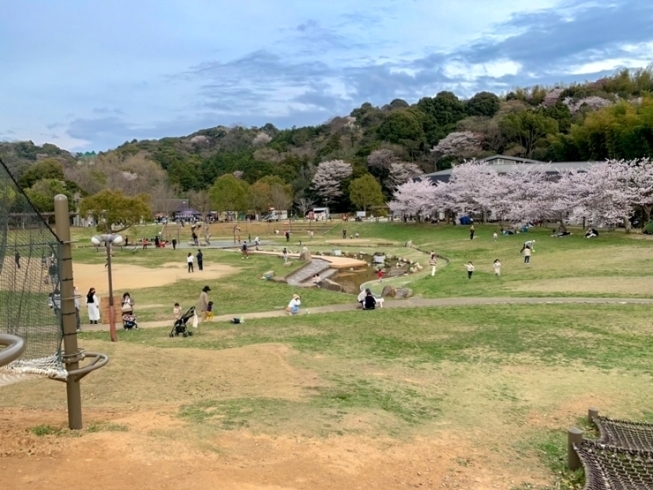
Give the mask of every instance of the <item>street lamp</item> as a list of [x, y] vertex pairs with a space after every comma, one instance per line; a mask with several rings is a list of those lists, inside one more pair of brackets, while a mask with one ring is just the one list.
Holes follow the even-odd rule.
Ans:
[[111, 251], [112, 245], [117, 245], [121, 244], [123, 240], [122, 236], [115, 234], [94, 235], [91, 239], [92, 243], [97, 246], [104, 245], [106, 249], [107, 255], [108, 286], [109, 288], [109, 315], [110, 337], [112, 342], [118, 341], [115, 322], [115, 313], [113, 297], [112, 274]]

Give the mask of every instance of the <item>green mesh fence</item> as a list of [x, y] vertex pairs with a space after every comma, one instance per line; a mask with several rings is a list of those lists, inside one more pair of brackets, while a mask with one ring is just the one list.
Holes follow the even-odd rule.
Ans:
[[26, 344], [26, 350], [20, 359], [0, 369], [0, 385], [17, 381], [26, 376], [46, 376], [54, 378], [66, 378], [66, 372], [62, 363], [61, 349], [62, 341], [62, 326], [60, 308], [60, 269], [61, 245], [45, 218], [38, 213], [12, 177], [4, 163], [0, 159], [0, 331], [22, 337]]

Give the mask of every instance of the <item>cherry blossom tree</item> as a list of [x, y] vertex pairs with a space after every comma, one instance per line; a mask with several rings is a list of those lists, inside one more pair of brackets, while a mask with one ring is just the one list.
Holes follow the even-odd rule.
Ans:
[[419, 176], [423, 175], [423, 173], [419, 166], [413, 163], [391, 163], [390, 165], [388, 178], [386, 182], [388, 188], [395, 189], [400, 185]]
[[320, 163], [314, 176], [312, 182], [312, 186], [317, 195], [319, 195], [327, 205], [343, 195], [343, 181], [350, 177], [353, 171], [351, 164], [340, 160], [333, 160]]
[[653, 210], [653, 162], [648, 159], [637, 160], [627, 163], [630, 167], [630, 185], [635, 190], [633, 203], [641, 208], [645, 215], [645, 224], [651, 220], [651, 213]]
[[394, 194], [394, 200], [388, 203], [390, 210], [395, 214], [399, 213], [405, 216], [411, 215], [419, 218], [429, 215], [437, 209], [435, 193], [436, 188], [429, 179], [410, 181], [400, 185], [396, 190]]
[[456, 156], [462, 158], [470, 158], [476, 156], [482, 149], [482, 135], [469, 131], [451, 132], [444, 138], [440, 140], [436, 146], [431, 151], [438, 159], [450, 156]]

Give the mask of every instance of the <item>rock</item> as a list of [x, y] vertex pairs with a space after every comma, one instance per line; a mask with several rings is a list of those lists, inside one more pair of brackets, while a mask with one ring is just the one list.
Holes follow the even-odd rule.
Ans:
[[284, 267], [289, 267], [293, 265], [294, 264], [290, 261], [284, 263]]
[[409, 288], [400, 288], [396, 290], [395, 298], [398, 299], [403, 299], [410, 298], [413, 294], [413, 290]]
[[262, 279], [267, 280], [269, 280], [273, 278], [275, 274], [274, 271], [270, 270], [270, 271], [265, 272], [262, 277]]
[[313, 261], [310, 252], [307, 247], [304, 247], [300, 253], [299, 258], [300, 261], [309, 262]]
[[331, 291], [340, 292], [344, 292], [344, 288], [339, 284], [327, 278], [321, 280], [319, 286], [323, 289], [325, 289]]
[[405, 247], [411, 248], [412, 246], [413, 248], [413, 244], [412, 240], [410, 240], [406, 242]]
[[391, 297], [395, 297], [397, 291], [394, 287], [390, 285], [386, 285], [383, 289], [381, 295], [382, 297], [386, 297], [390, 296]]

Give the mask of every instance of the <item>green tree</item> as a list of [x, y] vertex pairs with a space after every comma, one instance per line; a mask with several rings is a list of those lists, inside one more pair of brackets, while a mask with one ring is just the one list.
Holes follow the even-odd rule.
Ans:
[[466, 103], [466, 113], [470, 116], [478, 116], [493, 117], [498, 112], [500, 105], [500, 99], [495, 94], [484, 91], [476, 94]]
[[210, 189], [209, 192], [214, 209], [220, 212], [231, 211], [243, 212], [248, 210], [249, 204], [248, 199], [249, 191], [249, 187], [247, 183], [231, 174], [225, 174], [218, 178]]
[[422, 121], [419, 112], [413, 109], [398, 109], [391, 112], [382, 124], [378, 127], [378, 133], [381, 138], [392, 143], [402, 144], [405, 141], [423, 141], [424, 133], [422, 126]]
[[367, 174], [352, 181], [350, 185], [350, 198], [351, 202], [366, 212], [370, 206], [378, 206], [383, 205], [385, 201], [381, 186], [377, 180], [371, 174]]
[[534, 150], [540, 145], [548, 144], [547, 139], [547, 135], [555, 135], [558, 131], [558, 125], [557, 121], [536, 111], [530, 110], [518, 112], [509, 114], [502, 119], [499, 124], [502, 133], [506, 140], [521, 147], [519, 152], [529, 159], [532, 155]]
[[59, 194], [63, 194], [67, 196], [69, 202], [73, 203], [73, 194], [64, 181], [55, 179], [43, 179], [37, 181], [33, 186], [25, 191], [30, 201], [39, 212], [54, 212], [54, 197]]
[[23, 189], [31, 188], [38, 180], [47, 179], [64, 180], [64, 174], [62, 165], [54, 158], [47, 158], [32, 165], [23, 173], [18, 181], [19, 186]]
[[105, 189], [93, 196], [85, 198], [82, 202], [80, 208], [80, 214], [83, 216], [92, 216], [98, 224], [97, 228], [99, 232], [121, 231], [152, 217], [152, 211], [149, 202], [151, 197], [147, 194], [141, 194], [131, 197], [126, 196], [120, 191], [116, 191]]

